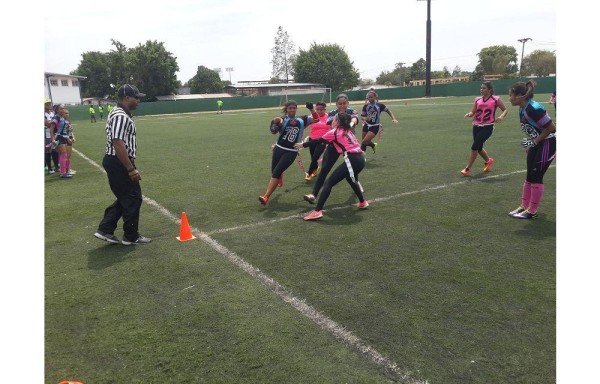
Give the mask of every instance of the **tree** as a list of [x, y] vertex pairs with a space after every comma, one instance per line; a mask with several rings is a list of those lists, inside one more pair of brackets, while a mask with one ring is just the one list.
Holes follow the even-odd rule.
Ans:
[[546, 76], [552, 73], [556, 73], [556, 55], [552, 52], [544, 50], [535, 50], [523, 59], [523, 66], [522, 73], [527, 75]]
[[155, 96], [172, 94], [176, 91], [178, 82], [177, 83], [176, 73], [179, 69], [176, 59], [171, 53], [166, 50], [162, 42], [152, 41], [148, 40], [144, 45], [139, 44], [138, 46], [130, 50], [126, 56], [126, 66], [129, 70], [130, 74], [130, 81], [146, 94], [148, 99], [153, 99]]
[[283, 30], [282, 26], [279, 25], [275, 39], [275, 44], [271, 51], [273, 56], [271, 62], [273, 66], [272, 71], [272, 77], [283, 80], [287, 83], [290, 79], [290, 77], [294, 77], [293, 65], [295, 60], [296, 55], [295, 46], [293, 42], [290, 38], [287, 32]]
[[375, 81], [379, 84], [384, 84], [389, 83], [390, 85], [405, 86], [408, 81], [410, 81], [410, 69], [407, 67], [403, 67], [404, 63], [400, 62], [395, 64], [395, 69], [392, 71], [382, 71]]
[[118, 41], [111, 39], [111, 43], [115, 46], [115, 50], [108, 53], [94, 52], [87, 52], [82, 55], [82, 60], [76, 70], [71, 74], [88, 77], [82, 84], [82, 94], [86, 97], [104, 97], [108, 95], [114, 96], [118, 87], [126, 83], [132, 83], [147, 95], [144, 100], [152, 100], [156, 96], [174, 93], [179, 83], [176, 78], [176, 73], [179, 69], [175, 58], [171, 53], [167, 52], [163, 44], [155, 41], [147, 41], [145, 45], [139, 45], [133, 49], [129, 49]]
[[460, 67], [461, 66], [455, 66], [454, 70], [452, 72], [451, 76], [454, 77], [460, 77], [462, 75], [462, 71]]
[[413, 63], [410, 69], [410, 76], [412, 80], [424, 80], [426, 77], [426, 61], [422, 58], [420, 58], [417, 62]]
[[204, 66], [198, 66], [197, 72], [195, 76], [191, 78], [188, 82], [192, 94], [205, 93], [219, 93], [223, 92], [223, 84], [218, 73], [215, 71]]
[[504, 75], [508, 76], [516, 74], [518, 70], [517, 61], [518, 56], [515, 48], [511, 46], [502, 45], [498, 46], [493, 46], [482, 49], [478, 55], [479, 59], [479, 63], [476, 67], [475, 72], [481, 75], [489, 74]]
[[109, 51], [108, 55], [111, 79], [110, 84], [124, 84], [130, 81], [129, 79], [130, 75], [126, 65], [127, 47], [123, 44], [118, 41], [111, 39], [111, 43], [115, 48], [115, 50]]
[[305, 51], [301, 49], [294, 62], [293, 67], [296, 81], [301, 82], [308, 82], [324, 84], [333, 90], [340, 91], [350, 89], [359, 83], [359, 72], [355, 69], [346, 52], [338, 44], [317, 44], [313, 42], [309, 50]]
[[114, 90], [110, 86], [111, 81], [109, 59], [107, 55], [100, 52], [95, 51], [93, 52], [86, 52], [82, 54], [82, 59], [76, 70], [72, 71], [70, 75], [83, 76], [87, 78], [81, 82], [81, 92], [83, 97], [97, 97], [101, 98], [106, 95], [113, 94]]

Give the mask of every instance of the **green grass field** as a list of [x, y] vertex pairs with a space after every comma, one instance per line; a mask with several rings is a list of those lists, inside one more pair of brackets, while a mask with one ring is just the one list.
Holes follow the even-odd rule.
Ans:
[[[337, 184], [327, 202], [323, 220], [305, 223], [301, 217], [313, 208], [301, 197], [312, 190], [296, 163], [285, 172], [285, 185], [274, 193], [266, 208], [257, 201], [270, 179], [271, 144], [274, 140], [267, 127], [272, 117], [280, 114], [276, 109], [143, 117], [136, 119], [138, 131], [138, 160], [144, 199], [139, 232], [154, 239], [151, 245], [132, 247], [110, 245], [92, 237], [105, 209], [114, 199], [101, 166], [105, 143], [104, 122], [74, 121], [76, 143], [71, 166], [78, 171], [72, 180], [62, 180], [56, 175], [45, 175], [45, 380], [50, 384], [70, 379], [91, 383], [455, 383], [555, 383], [556, 377], [556, 165], [545, 174], [546, 189], [537, 221], [519, 221], [505, 214], [519, 205], [526, 164], [516, 110], [513, 106], [506, 121], [499, 124], [485, 148], [496, 161], [490, 173], [482, 173], [483, 162], [478, 158], [470, 178], [460, 177], [471, 145], [471, 123], [462, 117], [471, 108], [473, 97], [385, 101], [400, 121], [394, 126], [387, 115], [382, 116], [385, 129], [376, 154], [367, 148], [367, 166], [360, 176], [370, 208], [358, 211], [354, 204], [358, 201], [346, 183]], [[185, 211], [197, 240], [178, 242], [180, 213]], [[547, 101], [549, 95], [536, 95], [536, 100]], [[301, 154], [308, 168], [308, 149]]]

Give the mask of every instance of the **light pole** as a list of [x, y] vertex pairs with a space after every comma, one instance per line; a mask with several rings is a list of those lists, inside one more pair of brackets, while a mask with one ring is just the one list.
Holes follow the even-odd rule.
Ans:
[[[426, 83], [425, 96], [430, 98], [431, 92], [431, 21], [430, 17], [431, 9], [431, 0], [427, 0], [427, 11], [426, 34]], [[426, 1], [424, 0], [416, 0], [419, 1]]]
[[402, 86], [406, 85], [404, 83], [403, 68], [404, 62], [400, 62], [396, 64], [399, 69], [400, 69], [399, 74], [400, 72], [400, 78], [401, 86]]
[[235, 70], [234, 69], [233, 67], [227, 67], [225, 68], [228, 73], [229, 71], [229, 79], [231, 85], [231, 72]]
[[532, 40], [531, 38], [525, 38], [521, 39], [518, 39], [518, 41], [522, 43], [522, 52], [520, 65], [519, 72], [519, 77], [523, 76], [522, 75], [522, 70], [524, 51], [524, 47], [526, 42]]

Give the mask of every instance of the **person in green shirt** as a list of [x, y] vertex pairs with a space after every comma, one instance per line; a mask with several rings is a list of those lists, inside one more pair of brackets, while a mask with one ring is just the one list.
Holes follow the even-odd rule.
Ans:
[[107, 111], [109, 115], [112, 110], [113, 108], [111, 105], [111, 104], [107, 104]]
[[90, 104], [89, 112], [90, 114], [90, 121], [91, 123], [95, 123], [96, 122], [95, 111], [93, 104]]
[[101, 104], [98, 107], [100, 118], [102, 121], [103, 117], [103, 108]]
[[224, 102], [220, 99], [217, 100], [217, 105], [218, 109], [217, 114], [220, 113], [222, 114], [223, 113], [222, 108], [224, 103], [222, 103]]

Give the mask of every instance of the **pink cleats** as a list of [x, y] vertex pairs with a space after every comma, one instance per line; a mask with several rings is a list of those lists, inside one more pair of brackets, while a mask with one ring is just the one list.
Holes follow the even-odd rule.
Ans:
[[494, 159], [491, 157], [489, 157], [487, 163], [486, 161], [484, 167], [483, 171], [485, 172], [489, 172], [489, 170], [492, 164], [494, 163]]
[[357, 203], [356, 207], [357, 206], [360, 209], [366, 209], [369, 205], [368, 201], [366, 200], [365, 200], [361, 203], [362, 202]]
[[317, 211], [316, 209], [305, 216], [304, 215], [304, 219], [305, 221], [318, 219], [323, 217], [323, 215], [322, 210]]

